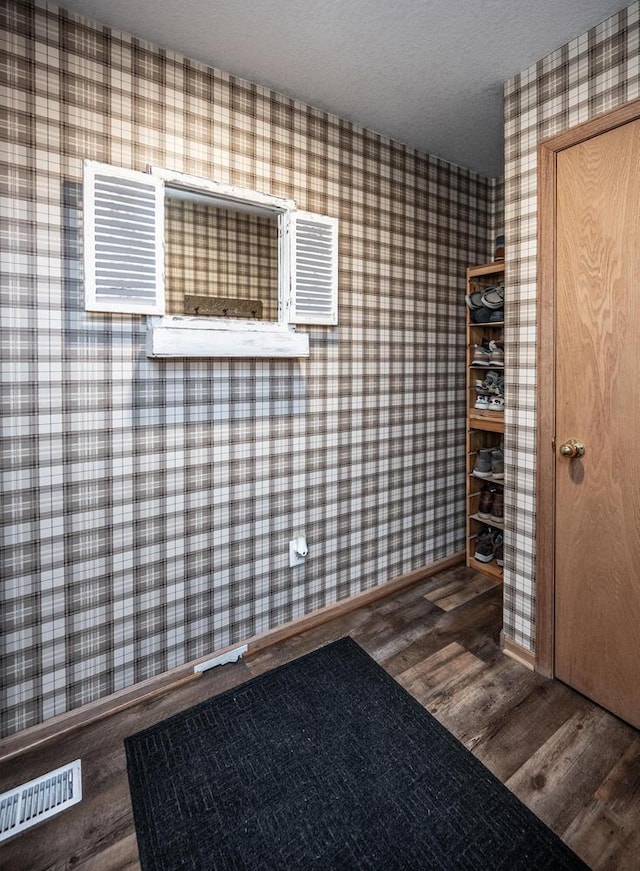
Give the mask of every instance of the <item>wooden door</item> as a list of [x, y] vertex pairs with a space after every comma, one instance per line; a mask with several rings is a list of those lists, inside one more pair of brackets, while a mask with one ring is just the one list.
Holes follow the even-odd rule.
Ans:
[[[632, 121], [557, 152], [556, 179], [555, 541], [555, 675], [633, 725], [640, 727], [640, 120]], [[573, 437], [585, 444], [584, 458], [567, 459], [560, 454], [561, 445]]]

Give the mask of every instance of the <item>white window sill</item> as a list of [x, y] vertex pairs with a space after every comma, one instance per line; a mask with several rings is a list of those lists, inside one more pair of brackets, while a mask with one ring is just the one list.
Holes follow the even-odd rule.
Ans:
[[222, 357], [255, 358], [289, 358], [309, 356], [309, 334], [297, 332], [287, 324], [231, 319], [171, 316], [147, 318], [147, 356], [151, 358], [205, 357], [218, 358]]

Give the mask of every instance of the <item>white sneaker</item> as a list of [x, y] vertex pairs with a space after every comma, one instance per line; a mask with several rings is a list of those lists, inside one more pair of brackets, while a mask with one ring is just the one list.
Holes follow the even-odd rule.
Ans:
[[475, 407], [476, 409], [487, 410], [490, 408], [490, 403], [489, 396], [485, 395], [480, 395], [476, 398]]

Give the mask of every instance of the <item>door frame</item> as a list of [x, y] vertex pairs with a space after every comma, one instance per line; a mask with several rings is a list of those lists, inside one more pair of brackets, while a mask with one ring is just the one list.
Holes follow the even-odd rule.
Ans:
[[535, 594], [536, 602], [535, 669], [548, 677], [554, 677], [555, 607], [555, 473], [556, 449], [555, 441], [556, 299], [556, 178], [558, 153], [568, 148], [640, 118], [640, 98], [539, 143], [537, 149], [537, 243], [537, 363], [536, 518], [536, 573]]

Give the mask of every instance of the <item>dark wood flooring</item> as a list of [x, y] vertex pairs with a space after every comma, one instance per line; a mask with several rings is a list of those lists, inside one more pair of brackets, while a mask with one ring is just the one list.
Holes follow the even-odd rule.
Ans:
[[39, 871], [43, 869], [81, 869], [85, 871], [139, 868], [123, 751], [124, 737], [195, 703], [349, 633], [573, 849], [592, 869], [640, 870], [640, 733], [562, 684], [539, 677], [501, 653], [498, 642], [501, 619], [501, 587], [461, 566], [271, 647], [239, 663], [220, 667], [169, 695], [147, 701], [30, 753], [29, 758], [5, 763], [0, 774], [0, 792], [81, 756], [84, 792], [82, 803], [0, 846], [0, 868], [9, 871]]

